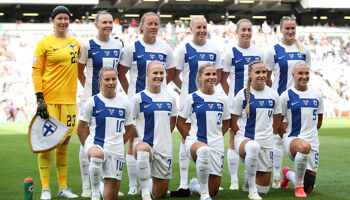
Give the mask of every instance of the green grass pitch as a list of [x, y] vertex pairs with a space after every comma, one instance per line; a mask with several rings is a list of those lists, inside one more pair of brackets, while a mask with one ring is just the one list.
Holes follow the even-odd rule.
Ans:
[[[319, 169], [316, 181], [316, 186], [312, 194], [307, 197], [310, 199], [325, 200], [335, 199], [339, 200], [344, 199], [350, 199], [350, 174], [349, 170], [350, 162], [350, 118], [342, 118], [338, 119], [325, 119], [323, 125], [319, 132], [320, 138], [320, 160]], [[16, 200], [23, 199], [23, 181], [28, 175], [34, 178], [34, 199], [40, 199], [41, 187], [37, 164], [37, 155], [30, 151], [27, 139], [27, 135], [28, 123], [0, 123], [0, 157], [1, 161], [0, 168], [0, 199], [7, 200]], [[70, 143], [69, 154], [68, 184], [76, 194], [81, 195], [81, 182], [78, 158], [79, 144], [78, 136], [73, 136]], [[247, 193], [240, 191], [229, 191], [230, 179], [227, 168], [226, 158], [224, 170], [221, 185], [225, 190], [219, 192], [215, 199], [247, 199]], [[177, 131], [173, 131], [173, 177], [170, 182], [169, 190], [176, 190], [179, 184], [178, 150], [180, 141], [180, 135]], [[271, 188], [269, 195], [261, 196], [265, 199], [294, 199], [294, 191], [291, 183], [289, 190], [283, 191]], [[58, 199], [56, 193], [58, 188], [54, 164], [52, 160], [50, 185], [53, 199]], [[120, 191], [124, 193], [128, 192], [128, 179], [126, 169], [124, 170]], [[240, 163], [239, 168], [239, 179], [241, 187], [243, 179], [244, 164]], [[190, 165], [189, 178], [195, 177], [195, 166], [192, 162]], [[131, 199], [141, 199], [141, 196], [130, 196], [126, 195], [118, 198], [122, 200]], [[284, 165], [294, 166], [285, 154], [283, 164]], [[177, 198], [180, 199], [199, 199], [199, 194], [194, 194], [189, 198]], [[227, 151], [228, 141], [228, 133], [225, 136], [225, 148]], [[167, 199], [171, 198], [168, 194]]]

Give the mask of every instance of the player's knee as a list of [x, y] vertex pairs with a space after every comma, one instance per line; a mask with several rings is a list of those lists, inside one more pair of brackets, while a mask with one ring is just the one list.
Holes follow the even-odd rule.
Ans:
[[315, 181], [316, 180], [316, 176], [314, 176], [306, 172], [305, 171], [304, 182], [304, 189], [306, 193], [311, 193], [314, 187]]
[[252, 140], [248, 142], [247, 142], [245, 146], [245, 152], [248, 154], [254, 155], [258, 155], [260, 150], [260, 146], [259, 143], [255, 142], [257, 141]]
[[268, 193], [270, 188], [269, 186], [263, 186], [256, 184], [257, 190], [259, 194], [263, 194], [264, 195]]
[[300, 150], [298, 152], [305, 154], [309, 154], [310, 152], [311, 146], [308, 142], [305, 142], [301, 143], [298, 149]]

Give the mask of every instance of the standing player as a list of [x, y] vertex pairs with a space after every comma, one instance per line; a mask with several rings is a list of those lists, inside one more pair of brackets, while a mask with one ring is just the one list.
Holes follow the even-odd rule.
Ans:
[[265, 86], [267, 75], [267, 71], [263, 62], [259, 61], [253, 61], [248, 67], [248, 75], [247, 86], [239, 92], [233, 100], [231, 114], [231, 128], [236, 135], [234, 140], [235, 150], [245, 162], [246, 172], [245, 177], [247, 181], [242, 188], [243, 190], [247, 190], [246, 186], [247, 182], [249, 187], [249, 193], [248, 198], [254, 200], [258, 200], [262, 199], [258, 193], [267, 194], [269, 189], [272, 167], [272, 157], [273, 137], [280, 125], [281, 121], [281, 108], [278, 94], [270, 88]]
[[[222, 69], [220, 52], [219, 49], [208, 41], [207, 40], [207, 20], [201, 16], [192, 18], [190, 25], [190, 29], [193, 34], [192, 41], [186, 43], [180, 46], [177, 52], [176, 57], [176, 69], [174, 81], [179, 88], [181, 88], [180, 101], [185, 99], [186, 95], [195, 92], [197, 89], [196, 82], [196, 78], [198, 67], [204, 64], [210, 64], [216, 67], [217, 71], [217, 77], [219, 77], [217, 83], [221, 82], [220, 81]], [[180, 146], [179, 154], [180, 176], [180, 185], [178, 191], [171, 191], [171, 196], [180, 197], [189, 196], [190, 194], [188, 187], [188, 170], [190, 161], [186, 155], [185, 146], [185, 141], [183, 137]], [[180, 73], [182, 73], [182, 82], [180, 77]]]
[[[170, 46], [161, 40], [157, 39], [157, 35], [159, 27], [159, 16], [151, 11], [142, 15], [139, 31], [143, 34], [141, 39], [125, 47], [124, 54], [121, 59], [119, 66], [118, 65], [119, 80], [124, 90], [128, 95], [129, 101], [137, 93], [145, 89], [146, 85], [146, 69], [149, 63], [156, 60], [161, 62], [165, 66], [167, 79], [163, 82], [162, 86], [165, 91], [167, 83], [173, 79], [175, 67], [174, 58]], [[129, 190], [128, 194], [137, 195], [136, 161], [132, 153], [132, 148], [133, 140], [130, 140], [129, 147], [127, 151], [126, 160], [129, 182]], [[126, 74], [130, 69], [130, 85], [129, 83]]]
[[[252, 30], [252, 24], [250, 20], [246, 19], [242, 19], [237, 22], [237, 28], [238, 44], [232, 48], [232, 50], [226, 52], [224, 60], [224, 70], [222, 78], [221, 84], [225, 92], [228, 96], [228, 99], [231, 100], [236, 96], [239, 91], [245, 87], [248, 79], [248, 66], [251, 62], [256, 61], [264, 61], [264, 52], [259, 48], [251, 44]], [[227, 161], [229, 172], [231, 177], [231, 181], [230, 190], [238, 190], [239, 186], [237, 174], [239, 162], [239, 156], [234, 149], [234, 134], [232, 130], [230, 132], [230, 140], [229, 147], [227, 153]], [[228, 76], [230, 79], [230, 84], [229, 86], [227, 80]]]
[[[201, 196], [200, 200], [209, 200], [213, 197], [215, 197], [219, 189], [223, 170], [224, 154], [224, 139], [223, 137], [229, 127], [230, 121], [229, 122], [230, 116], [227, 105], [227, 99], [225, 95], [215, 91], [215, 86], [217, 79], [216, 69], [213, 65], [207, 64], [199, 67], [196, 82], [198, 90], [191, 94], [188, 94], [182, 102], [181, 107], [181, 111], [178, 118], [177, 126], [185, 141], [187, 156], [195, 162], [196, 166], [198, 180], [199, 184], [194, 184], [191, 180], [190, 189], [194, 192], [199, 192]], [[188, 118], [191, 124], [185, 123]]]
[[[147, 85], [146, 89], [136, 94], [133, 98], [132, 103], [133, 111], [132, 116], [136, 121], [136, 125], [138, 136], [134, 141], [133, 150], [134, 154], [137, 159], [136, 169], [142, 193], [142, 200], [150, 200], [150, 190], [153, 197], [158, 199], [166, 197], [168, 187], [172, 174], [172, 132], [175, 127], [177, 113], [176, 98], [165, 91], [162, 91], [162, 84], [165, 77], [165, 70], [163, 64], [158, 61], [153, 61], [148, 66], [146, 73], [147, 81]], [[150, 175], [152, 175], [153, 184], [149, 184]]]
[[289, 180], [291, 180], [295, 187], [295, 197], [307, 197], [305, 191], [308, 193], [312, 191], [315, 183], [317, 168], [318, 170], [319, 154], [319, 146], [318, 129], [322, 126], [323, 110], [323, 98], [321, 93], [308, 87], [307, 84], [309, 80], [310, 74], [308, 65], [304, 62], [300, 62], [295, 65], [292, 75], [294, 79], [294, 87], [287, 90], [281, 96], [282, 114], [287, 120], [288, 127], [283, 137], [283, 143], [284, 149], [287, 154], [294, 162], [294, 168], [295, 172], [292, 172], [289, 167], [285, 167], [283, 170], [284, 177], [281, 183], [281, 189], [287, 189], [289, 184]]
[[[283, 36], [282, 41], [275, 45], [269, 48], [266, 53], [266, 62], [268, 73], [267, 85], [271, 87], [277, 91], [279, 95], [287, 89], [293, 86], [292, 68], [296, 63], [300, 61], [305, 61], [311, 67], [310, 51], [307, 47], [300, 43], [295, 36], [296, 32], [296, 22], [295, 18], [291, 17], [283, 17], [280, 22], [280, 31]], [[280, 188], [280, 174], [283, 157], [283, 153], [282, 140], [279, 135], [276, 134], [274, 137], [274, 144], [273, 161], [274, 169], [273, 188]], [[274, 80], [272, 84], [271, 80], [271, 76], [272, 72], [274, 75]]]
[[[131, 136], [136, 134], [131, 114], [131, 108], [128, 101], [116, 94], [117, 77], [117, 73], [115, 69], [111, 67], [105, 67], [99, 71], [99, 83], [101, 92], [89, 98], [82, 108], [80, 114], [81, 114], [77, 130], [81, 142], [90, 160], [89, 171], [91, 179], [92, 191], [92, 200], [100, 200], [100, 193], [99, 188], [101, 176], [103, 174], [104, 184], [104, 189], [103, 198], [113, 200], [117, 199], [124, 162], [124, 144], [129, 140]], [[123, 136], [124, 126], [126, 131]]]
[[[75, 134], [76, 108], [77, 77], [78, 71], [77, 61], [80, 45], [76, 39], [67, 36], [67, 31], [69, 24], [70, 12], [65, 6], [57, 6], [52, 12], [51, 17], [54, 27], [54, 33], [39, 41], [35, 51], [35, 56], [32, 75], [38, 104], [37, 112], [40, 117], [44, 119], [49, 118], [49, 114], [70, 128], [69, 135], [62, 145], [58, 146], [55, 150], [55, 161], [59, 188], [58, 197], [73, 198], [78, 198], [78, 195], [72, 193], [67, 187], [68, 149], [68, 145], [71, 134]], [[42, 187], [41, 199], [51, 199], [51, 195], [49, 183], [51, 162], [51, 152], [38, 153], [38, 164]]]
[[[111, 67], [116, 69], [118, 64], [122, 49], [122, 45], [120, 41], [114, 39], [110, 36], [112, 32], [113, 28], [113, 17], [109, 12], [105, 11], [99, 11], [96, 17], [94, 24], [98, 31], [98, 35], [94, 38], [87, 40], [82, 43], [80, 51], [80, 56], [78, 60], [78, 77], [81, 83], [84, 87], [82, 98], [81, 99], [83, 105], [88, 98], [99, 93], [99, 71], [104, 67]], [[86, 154], [81, 144], [79, 155], [80, 167], [81, 171], [82, 183], [82, 197], [89, 197], [90, 190], [89, 177], [89, 162]], [[86, 75], [85, 77], [84, 70], [86, 66]]]

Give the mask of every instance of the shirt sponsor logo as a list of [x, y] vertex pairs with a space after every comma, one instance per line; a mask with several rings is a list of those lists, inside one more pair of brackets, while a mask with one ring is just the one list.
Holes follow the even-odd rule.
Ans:
[[96, 114], [97, 114], [103, 111], [103, 109], [101, 110], [96, 110]]
[[191, 60], [196, 56], [194, 55], [192, 56], [191, 57], [190, 55], [189, 60]]
[[285, 57], [283, 56], [277, 58], [280, 60]]

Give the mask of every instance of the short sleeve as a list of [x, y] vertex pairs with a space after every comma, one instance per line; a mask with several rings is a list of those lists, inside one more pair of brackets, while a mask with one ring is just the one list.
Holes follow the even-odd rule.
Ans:
[[177, 116], [178, 114], [177, 108], [177, 104], [176, 100], [174, 96], [171, 96], [172, 106], [171, 116]]
[[242, 90], [238, 92], [238, 93], [234, 98], [231, 105], [230, 104], [231, 108], [230, 110], [231, 114], [232, 114], [236, 115], [241, 116], [243, 108], [244, 94], [243, 94], [245, 89], [242, 89]]
[[221, 69], [223, 68], [222, 63], [221, 54], [219, 50], [219, 48], [217, 48], [217, 47], [213, 45], [214, 50], [216, 54], [216, 59], [215, 63], [216, 69]]
[[80, 115], [79, 120], [80, 120], [90, 123], [91, 121], [92, 116], [93, 112], [94, 103], [93, 98], [95, 97], [90, 97], [82, 107], [80, 111]]
[[78, 62], [82, 64], [86, 64], [88, 59], [88, 47], [89, 49], [87, 41], [84, 41], [84, 43], [83, 41], [80, 49]]
[[274, 56], [275, 54], [274, 49], [273, 47], [269, 47], [266, 51], [265, 54], [265, 58], [267, 70], [272, 71], [273, 71], [274, 67]]
[[134, 43], [132, 43], [130, 44], [125, 47], [123, 52], [122, 53], [120, 60], [120, 64], [129, 68], [131, 67], [133, 59], [133, 47]]
[[223, 98], [223, 118], [221, 119], [226, 120], [231, 118], [230, 109], [229, 110], [227, 99], [228, 99], [225, 95]]
[[173, 52], [170, 47], [170, 46], [166, 44], [166, 53], [167, 55], [166, 60], [166, 64], [165, 68], [168, 69], [174, 68], [175, 66], [175, 62]]
[[181, 45], [176, 51], [176, 68], [177, 70], [181, 70], [182, 72], [184, 65], [185, 61], [185, 57], [184, 59], [185, 52], [184, 45]]
[[320, 94], [322, 93], [317, 91], [319, 103], [318, 108], [318, 113], [316, 114], [323, 114], [324, 113], [324, 109], [323, 96], [324, 95]]
[[232, 66], [232, 61], [233, 57], [234, 57], [231, 49], [227, 49], [225, 52], [224, 58], [223, 71], [226, 72], [230, 72], [231, 64]]
[[287, 108], [288, 97], [287, 92], [289, 90], [286, 91], [282, 93], [280, 98], [281, 110], [282, 115], [286, 117], [287, 115], [288, 106]]
[[190, 94], [188, 94], [185, 98], [184, 102], [183, 100], [180, 106], [180, 112], [179, 116], [184, 117], [182, 118], [188, 119], [190, 117], [192, 109], [192, 104], [193, 100], [192, 99], [192, 95]]
[[129, 102], [126, 101], [126, 105], [125, 106], [126, 109], [125, 114], [126, 112], [125, 117], [125, 126], [132, 124], [134, 124], [134, 121], [132, 115], [132, 110]]
[[277, 93], [278, 92], [273, 91], [274, 95], [275, 102], [274, 109], [274, 114], [280, 114], [281, 112], [281, 105], [280, 98]]
[[309, 67], [310, 69], [311, 67], [311, 53], [309, 48], [305, 47], [306, 55], [306, 60], [305, 61]]
[[139, 112], [140, 112], [139, 99], [139, 97], [140, 99], [139, 94], [135, 94], [137, 95], [134, 95], [131, 101], [132, 112], [131, 113], [131, 117], [134, 121], [137, 117]]

